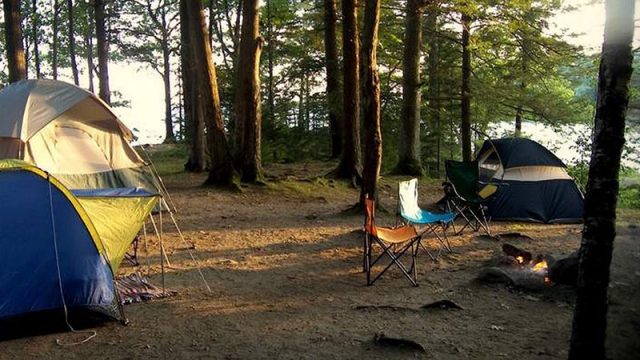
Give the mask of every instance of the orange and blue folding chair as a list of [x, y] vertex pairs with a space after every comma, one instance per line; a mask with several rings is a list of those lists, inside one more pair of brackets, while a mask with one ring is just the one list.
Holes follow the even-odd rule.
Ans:
[[[421, 237], [416, 231], [414, 227], [409, 225], [394, 228], [386, 227], [378, 227], [375, 223], [375, 204], [374, 199], [365, 198], [364, 247], [363, 270], [366, 274], [367, 287], [371, 285], [376, 281], [390, 268], [394, 265], [396, 265], [413, 286], [417, 286], [417, 278], [416, 259]], [[373, 274], [373, 267], [380, 262], [383, 258], [387, 258], [391, 261], [377, 274]], [[411, 263], [409, 267], [401, 262], [402, 257], [409, 252], [411, 259]], [[379, 253], [373, 256], [373, 251], [379, 249]]]

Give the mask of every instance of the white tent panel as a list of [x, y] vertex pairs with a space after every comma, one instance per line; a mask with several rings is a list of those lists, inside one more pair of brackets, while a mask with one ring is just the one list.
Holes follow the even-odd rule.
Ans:
[[500, 178], [497, 173], [494, 177], [497, 179], [519, 181], [535, 181], [558, 180], [570, 180], [572, 179], [564, 168], [552, 166], [525, 166], [521, 167], [517, 167], [506, 169], [503, 176], [500, 173]]

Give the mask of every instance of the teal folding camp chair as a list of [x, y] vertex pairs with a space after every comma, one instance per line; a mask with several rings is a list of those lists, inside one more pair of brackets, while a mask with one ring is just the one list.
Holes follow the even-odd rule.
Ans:
[[496, 184], [479, 182], [479, 170], [477, 161], [465, 162], [446, 160], [445, 165], [446, 175], [448, 181], [443, 183], [447, 209], [454, 212], [457, 218], [462, 218], [466, 223], [455, 234], [460, 234], [465, 228], [470, 227], [475, 231], [484, 230], [487, 235], [491, 235], [488, 218], [485, 216], [486, 204], [495, 194], [498, 188]]
[[421, 243], [422, 246], [431, 258], [435, 261], [441, 253], [443, 248], [452, 253], [452, 250], [448, 240], [447, 229], [453, 223], [455, 216], [454, 212], [434, 213], [421, 209], [418, 204], [418, 183], [416, 178], [406, 181], [400, 182], [398, 188], [398, 214], [402, 221], [410, 224], [424, 226], [421, 237], [429, 233], [433, 234], [440, 244], [436, 257]]
[[[364, 245], [363, 270], [366, 275], [367, 286], [371, 285], [383, 275], [388, 270], [394, 265], [400, 270], [413, 286], [417, 286], [417, 277], [416, 260], [421, 238], [413, 226], [407, 225], [393, 228], [376, 226], [375, 221], [375, 206], [374, 199], [365, 198]], [[374, 276], [372, 272], [372, 267], [384, 258], [388, 258], [390, 261], [385, 267]], [[412, 259], [409, 267], [402, 263], [401, 259], [409, 251]], [[379, 249], [380, 251], [377, 255], [373, 256], [373, 251]]]

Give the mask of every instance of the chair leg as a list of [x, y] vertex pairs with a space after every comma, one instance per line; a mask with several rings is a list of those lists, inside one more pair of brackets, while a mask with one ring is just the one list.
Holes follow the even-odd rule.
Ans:
[[401, 271], [410, 282], [413, 286], [417, 286], [417, 282], [411, 277], [410, 272], [400, 261], [400, 259], [413, 244], [415, 240], [401, 248], [401, 250], [396, 253], [393, 251], [391, 246], [387, 246], [379, 240], [377, 241], [383, 252], [371, 263], [371, 267], [386, 254], [392, 261], [380, 272], [370, 281], [368, 279], [368, 285], [372, 284], [376, 281], [394, 264], [398, 266]]

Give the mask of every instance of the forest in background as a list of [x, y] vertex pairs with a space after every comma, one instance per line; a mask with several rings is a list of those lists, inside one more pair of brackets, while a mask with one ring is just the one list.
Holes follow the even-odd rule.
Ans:
[[[381, 128], [383, 142], [382, 171], [443, 177], [443, 160], [462, 158], [462, 136], [470, 136], [473, 143], [479, 145], [489, 136], [520, 136], [521, 122], [534, 122], [557, 128], [573, 124], [592, 125], [599, 58], [562, 40], [569, 34], [551, 34], [549, 22], [554, 14], [572, 10], [559, 1], [544, 0], [480, 1], [456, 1], [392, 0], [381, 5], [377, 60], [380, 80]], [[180, 12], [178, 0], [79, 1], [75, 0], [21, 0], [20, 4], [23, 39], [28, 78], [55, 78], [86, 85], [90, 91], [98, 92], [99, 80], [109, 61], [153, 69], [164, 81], [166, 141], [193, 145], [197, 124], [185, 114], [181, 60]], [[269, 0], [255, 3], [262, 54], [259, 58], [259, 78], [262, 114], [261, 157], [264, 162], [290, 162], [338, 158], [341, 152], [343, 67], [342, 44], [343, 19], [340, 2], [333, 0], [314, 1]], [[221, 112], [227, 134], [234, 134], [236, 125], [237, 82], [241, 36], [243, 4], [240, 0], [204, 0], [204, 15], [216, 68]], [[637, 146], [640, 123], [640, 74], [636, 71], [632, 80], [627, 147]], [[573, 173], [579, 179], [586, 174], [590, 137], [584, 134], [572, 134], [581, 157]], [[8, 83], [4, 19], [0, 16], [0, 83]], [[109, 102], [115, 107], [130, 105], [116, 89], [110, 89]], [[358, 6], [358, 21], [364, 22], [364, 3]], [[96, 3], [103, 8], [100, 24], [96, 20]], [[634, 152], [627, 152], [627, 158], [638, 161]], [[100, 50], [106, 53], [106, 62], [100, 61]], [[464, 135], [464, 121], [472, 130]], [[640, 63], [636, 48], [635, 69]], [[509, 129], [497, 133], [496, 128]]]

